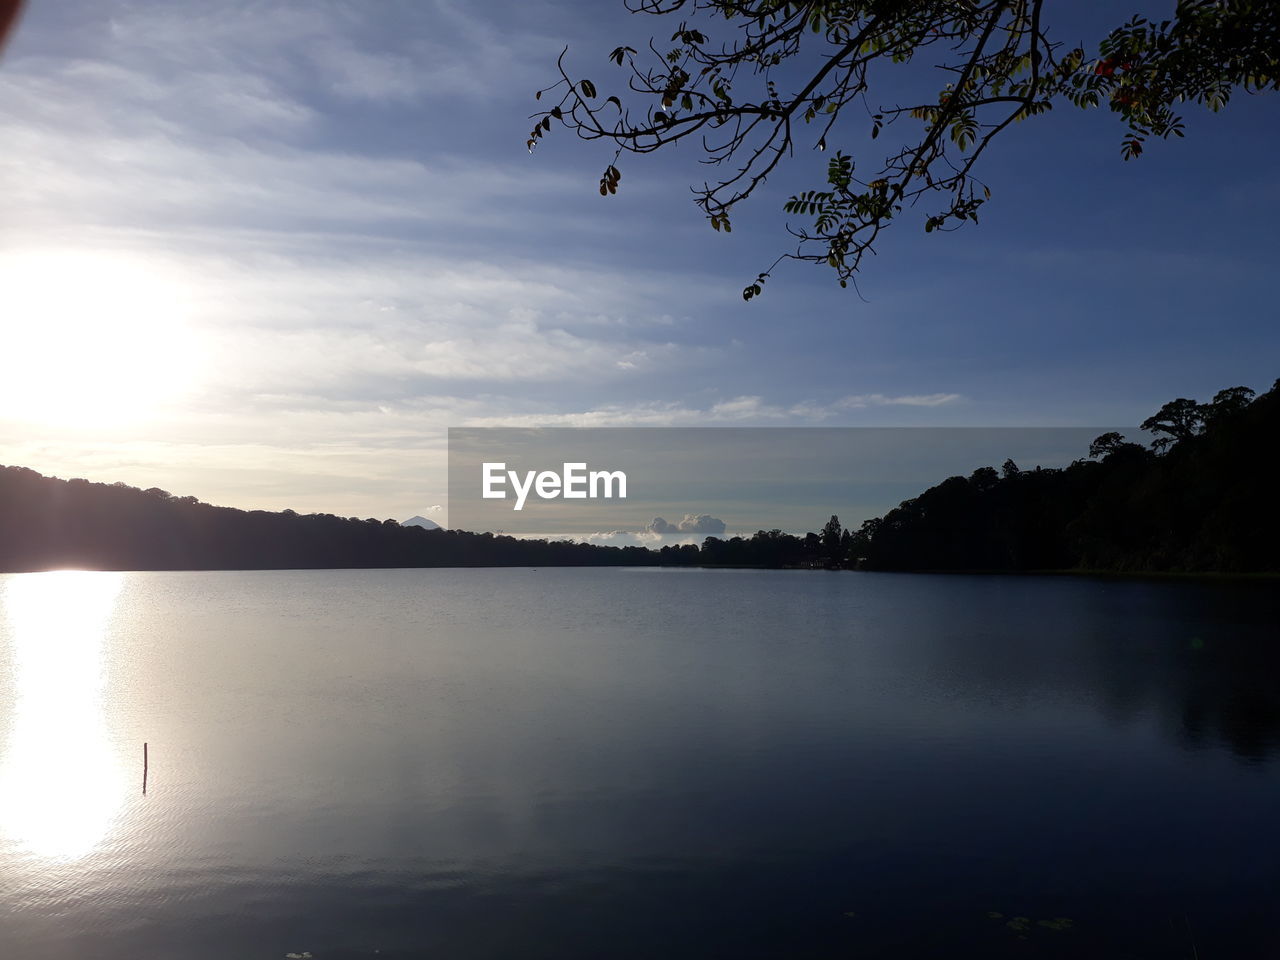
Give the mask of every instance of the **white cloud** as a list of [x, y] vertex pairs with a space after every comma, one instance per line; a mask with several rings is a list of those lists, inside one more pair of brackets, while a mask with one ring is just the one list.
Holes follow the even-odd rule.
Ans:
[[[395, 154], [351, 134], [352, 118], [316, 96], [326, 86], [347, 97], [403, 102], [427, 90], [449, 103], [483, 77], [502, 85], [512, 82], [507, 70], [499, 77], [488, 64], [517, 61], [492, 30], [449, 8], [416, 11], [406, 4], [372, 17], [365, 5], [318, 2], [231, 3], [210, 7], [145, 3], [118, 7], [103, 34], [89, 33], [75, 55], [31, 54], [7, 60], [0, 76], [1, 129], [6, 145], [0, 161], [7, 227], [73, 218], [79, 224], [162, 224], [165, 229], [254, 224], [288, 233], [313, 224], [354, 226], [368, 231], [409, 224], [510, 232], [531, 228], [533, 217], [512, 217], [514, 204], [556, 206], [558, 196], [587, 196], [582, 182], [553, 166], [442, 159], [441, 140], [430, 137], [414, 155]], [[411, 121], [428, 129], [445, 120], [438, 112], [423, 111]], [[469, 81], [441, 85], [435, 71], [456, 70]], [[452, 44], [449, 34], [466, 34], [466, 43]], [[571, 218], [561, 210], [557, 222], [568, 227]]]
[[317, 61], [328, 75], [331, 89], [339, 95], [354, 100], [378, 102], [412, 102], [420, 98], [431, 86], [421, 67], [408, 57], [389, 53], [372, 53], [328, 43], [325, 50], [317, 51]]
[[[552, 39], [522, 32], [518, 51], [510, 32], [502, 33], [469, 10], [443, 1], [381, 4], [373, 17], [368, 3], [336, 0], [274, 0], [269, 4], [230, 0], [217, 5], [137, 3], [116, 11], [110, 23], [111, 55], [175, 70], [215, 70], [228, 75], [255, 73], [294, 88], [323, 88], [342, 98], [373, 103], [414, 103], [425, 100], [485, 99], [503, 93], [514, 78], [524, 88], [532, 78], [530, 63], [542, 63], [557, 50]], [[519, 10], [507, 16], [514, 27]]]
[[854, 397], [844, 397], [830, 403], [809, 402], [787, 405], [770, 403], [758, 396], [742, 396], [716, 402], [705, 408], [693, 407], [674, 402], [603, 406], [581, 412], [531, 413], [474, 416], [466, 419], [464, 425], [472, 427], [557, 427], [694, 426], [784, 424], [800, 425], [822, 423], [846, 414], [849, 410], [876, 406], [937, 407], [964, 399], [961, 394], [940, 394], [890, 397], [879, 393]]
[[[280, 142], [249, 144], [230, 136], [197, 143], [155, 125], [149, 131], [92, 133], [84, 130], [50, 128], [41, 121], [19, 121], [2, 124], [8, 146], [0, 160], [0, 180], [8, 198], [9, 223], [39, 223], [55, 211], [85, 224], [163, 224], [166, 229], [236, 225], [289, 232], [302, 230], [430, 225], [433, 230], [462, 225], [474, 232], [508, 227], [510, 203], [532, 190], [545, 199], [581, 186], [545, 168], [522, 176], [480, 163], [460, 164], [441, 160], [423, 161], [300, 148]], [[260, 104], [261, 123], [275, 124]], [[0, 77], [0, 98], [7, 92]]]
[[711, 418], [734, 420], [765, 416], [776, 416], [781, 414], [771, 408], [766, 408], [759, 396], [743, 396], [727, 401], [723, 401], [712, 406], [710, 412]]
[[842, 398], [833, 405], [837, 409], [855, 409], [878, 406], [939, 407], [962, 400], [962, 395], [954, 393], [939, 393], [920, 395], [889, 396], [877, 393], [858, 395], [850, 395]]
[[[444, 497], [443, 434], [448, 425], [678, 425], [822, 423], [860, 406], [932, 406], [956, 399], [946, 394], [787, 404], [746, 393], [729, 362], [733, 343], [713, 323], [720, 283], [689, 272], [657, 275], [607, 256], [616, 224], [573, 206], [584, 184], [560, 164], [514, 163], [496, 150], [459, 159], [441, 155], [439, 145], [466, 138], [464, 111], [511, 88], [536, 86], [519, 72], [544, 68], [546, 40], [523, 31], [517, 58], [511, 40], [468, 6], [449, 2], [391, 4], [377, 17], [361, 2], [173, 4], [142, 1], [81, 10], [94, 23], [71, 42], [47, 30], [0, 71], [0, 180], [6, 227], [0, 251], [107, 252], [180, 287], [197, 363], [182, 399], [157, 403], [149, 420], [127, 430], [39, 430], [3, 422], [7, 459], [56, 473], [150, 485], [238, 506], [405, 517]], [[595, 262], [575, 262], [560, 248], [564, 241], [588, 245], [602, 238]], [[421, 124], [423, 150], [408, 153], [405, 124]], [[395, 145], [363, 140], [365, 129]]]
[[658, 535], [695, 533], [706, 534], [724, 534], [727, 525], [723, 521], [708, 514], [686, 514], [683, 519], [675, 523], [671, 523], [660, 517], [656, 517], [645, 526], [645, 532]]

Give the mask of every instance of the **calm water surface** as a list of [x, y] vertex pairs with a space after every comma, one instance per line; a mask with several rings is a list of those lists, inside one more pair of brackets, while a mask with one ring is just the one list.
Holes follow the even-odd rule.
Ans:
[[[0, 957], [108, 960], [334, 958], [958, 957], [1268, 957], [1280, 955], [1280, 603], [1273, 585], [793, 572], [558, 569], [280, 572], [23, 574], [0, 578]], [[142, 742], [149, 742], [148, 794], [142, 795]]]

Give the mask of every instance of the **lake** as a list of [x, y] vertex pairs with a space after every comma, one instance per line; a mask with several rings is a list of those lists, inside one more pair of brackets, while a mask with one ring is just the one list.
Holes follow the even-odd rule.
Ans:
[[0, 956], [31, 960], [232, 960], [396, 958], [1257, 957], [1280, 955], [1280, 605], [1275, 584], [769, 571], [617, 569], [439, 569], [429, 570], [25, 574], [0, 576]]

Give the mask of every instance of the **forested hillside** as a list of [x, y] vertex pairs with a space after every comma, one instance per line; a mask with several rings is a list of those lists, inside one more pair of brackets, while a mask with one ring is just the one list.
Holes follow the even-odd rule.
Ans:
[[396, 521], [227, 509], [159, 490], [46, 477], [23, 467], [0, 467], [0, 571], [19, 571], [69, 567], [96, 569], [234, 569], [507, 565], [636, 565], [860, 568], [886, 570], [1091, 570], [1127, 572], [1280, 572], [1280, 454], [1280, 381], [1259, 398], [1242, 386], [1221, 391], [1207, 404], [1183, 398], [1172, 401], [1141, 425], [1157, 438], [1149, 448], [1112, 433], [1097, 438], [1085, 457], [1062, 469], [1021, 469], [1013, 462], [977, 468], [969, 477], [953, 476], [853, 531], [833, 516], [820, 532], [799, 537], [778, 530], [659, 549], [601, 547], [399, 525]]
[[1244, 572], [1280, 570], [1280, 459], [1275, 448], [1280, 435], [1280, 383], [1255, 400], [1252, 391], [1241, 386], [1220, 391], [1209, 404], [1181, 398], [1167, 404], [1141, 426], [1157, 436], [1150, 449], [1110, 433], [1095, 440], [1086, 458], [1060, 470], [1022, 470], [1008, 460], [1000, 473], [986, 466], [966, 478], [952, 477], [877, 519], [867, 521], [851, 539], [850, 552], [865, 567], [884, 569], [1090, 569], [1116, 571]]
[[844, 529], [833, 515], [821, 531], [800, 538], [776, 529], [724, 540], [709, 539], [700, 547], [663, 547], [659, 553], [663, 564], [848, 568], [877, 570], [1016, 571], [1083, 570], [1126, 572], [1280, 572], [1280, 467], [1276, 447], [1280, 434], [1280, 388], [1256, 398], [1248, 387], [1222, 389], [1208, 404], [1182, 398], [1169, 402], [1140, 426], [1156, 438], [1149, 449], [1114, 432], [1096, 438], [1085, 456], [1063, 469], [1021, 469], [1010, 459], [1001, 468], [981, 466], [967, 477], [953, 476], [856, 529]]
[[326, 514], [301, 515], [289, 510], [281, 512], [251, 511], [215, 506], [160, 490], [51, 478], [22, 467], [0, 467], [0, 571], [24, 571], [68, 567], [92, 569], [236, 569], [530, 565], [590, 565], [653, 562], [648, 550], [515, 540], [509, 537], [402, 526], [394, 520], [343, 518]]

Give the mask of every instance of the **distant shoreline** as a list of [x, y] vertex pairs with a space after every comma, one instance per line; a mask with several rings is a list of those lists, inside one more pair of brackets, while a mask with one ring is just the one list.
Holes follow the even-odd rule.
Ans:
[[1280, 499], [1272, 488], [1280, 470], [1280, 453], [1271, 441], [1280, 429], [1280, 381], [1262, 397], [1245, 387], [1227, 388], [1203, 405], [1184, 398], [1168, 403], [1142, 427], [1163, 435], [1146, 448], [1112, 431], [1093, 440], [1086, 457], [1061, 468], [1021, 470], [1010, 458], [1001, 467], [979, 466], [968, 477], [953, 475], [853, 530], [832, 515], [820, 531], [797, 535], [779, 529], [658, 547], [515, 538], [510, 535], [442, 528], [420, 516], [407, 521], [221, 507], [163, 490], [44, 476], [28, 468], [0, 465], [0, 568], [16, 572], [57, 569], [157, 571], [512, 567], [519, 568], [610, 566], [723, 569], [798, 569], [1212, 581], [1269, 582], [1280, 576]]
[[1068, 569], [1024, 570], [992, 569], [876, 570], [858, 570], [853, 572], [866, 573], [922, 573], [938, 575], [980, 575], [1021, 577], [1030, 576], [1075, 577], [1099, 579], [1185, 580], [1234, 581], [1250, 580], [1267, 581], [1280, 579], [1280, 571], [1233, 572], [1229, 571], [1172, 571], [1150, 570], [1121, 571], [1102, 569]]
[[1075, 577], [1088, 579], [1229, 582], [1268, 582], [1280, 580], [1280, 571], [1246, 572], [1211, 571], [1126, 571], [1071, 569], [1022, 570], [996, 569], [866, 569], [787, 566], [783, 567], [731, 564], [655, 564], [478, 564], [394, 566], [254, 567], [127, 568], [60, 567], [48, 569], [0, 570], [0, 575], [67, 572], [138, 573], [267, 573], [276, 572], [450, 570], [537, 570], [542, 569], [587, 570], [736, 570], [814, 573], [837, 573], [948, 576], [974, 576], [1024, 578], [1031, 577]]

